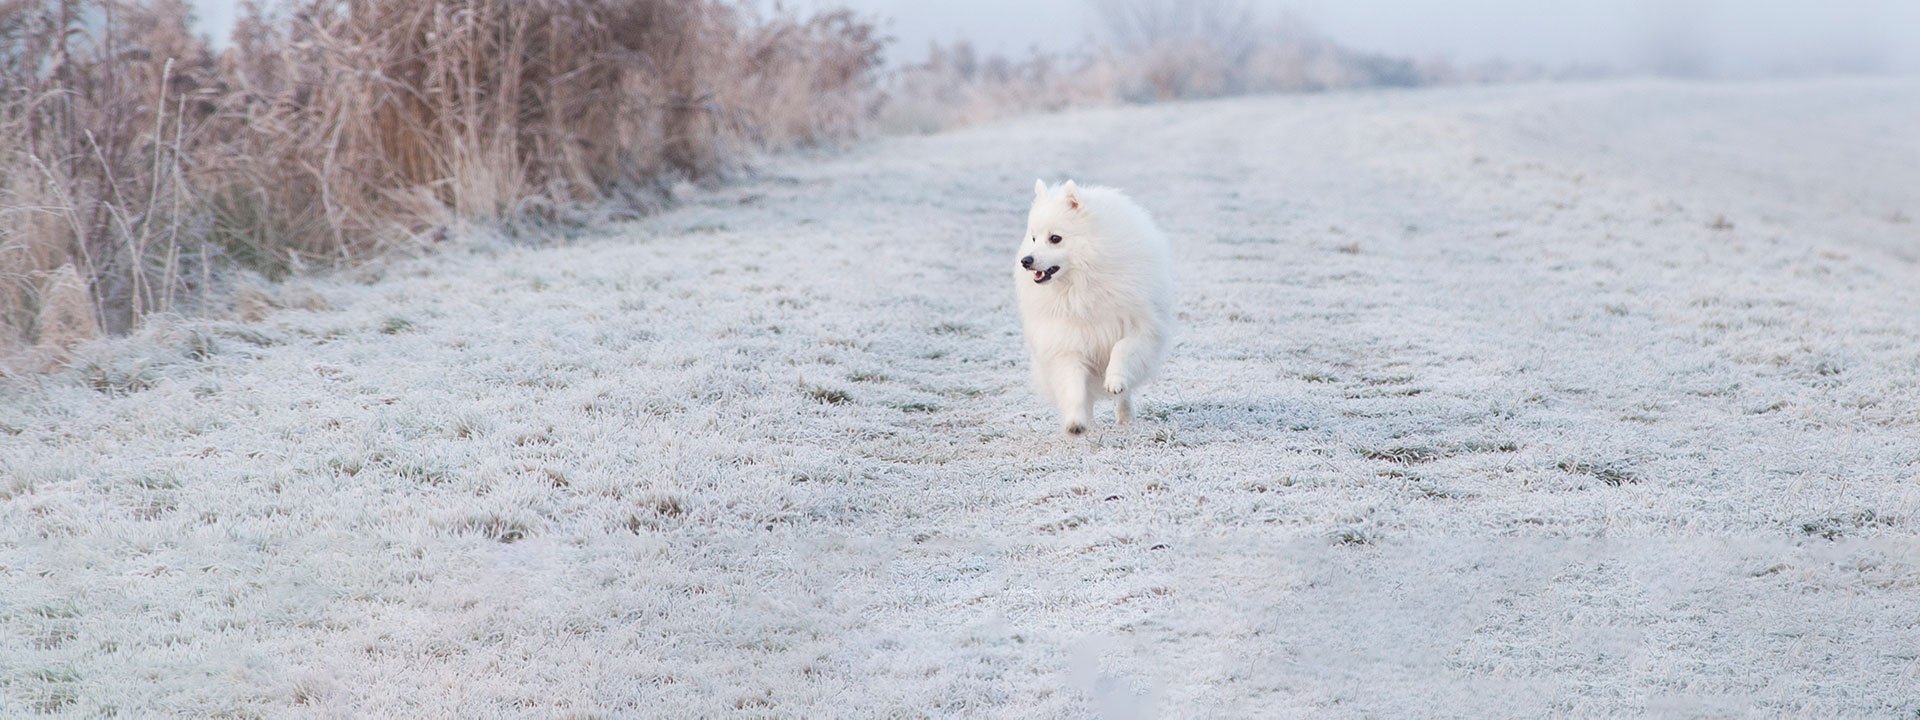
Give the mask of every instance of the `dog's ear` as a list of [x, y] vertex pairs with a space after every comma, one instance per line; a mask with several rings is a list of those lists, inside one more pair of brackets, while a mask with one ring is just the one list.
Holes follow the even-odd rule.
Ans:
[[1070, 210], [1078, 211], [1083, 207], [1078, 196], [1079, 191], [1075, 182], [1071, 180], [1067, 180], [1062, 187], [1064, 197]]
[[1040, 197], [1045, 195], [1047, 191], [1047, 187], [1045, 181], [1040, 179], [1036, 179], [1034, 189], [1036, 197]]

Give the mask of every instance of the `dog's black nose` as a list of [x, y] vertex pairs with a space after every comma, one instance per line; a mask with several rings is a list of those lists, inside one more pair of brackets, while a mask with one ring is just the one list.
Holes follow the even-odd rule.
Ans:
[[1021, 259], [1021, 266], [1024, 268], [1031, 269], [1034, 263], [1034, 256], [1027, 256]]

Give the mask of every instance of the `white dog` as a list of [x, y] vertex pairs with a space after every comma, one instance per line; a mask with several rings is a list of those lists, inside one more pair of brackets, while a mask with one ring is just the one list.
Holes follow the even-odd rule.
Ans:
[[1116, 188], [1078, 187], [1071, 180], [1053, 189], [1037, 180], [1026, 235], [1015, 258], [1016, 291], [1035, 382], [1043, 395], [1057, 407], [1066, 433], [1079, 435], [1089, 427], [1095, 398], [1114, 397], [1118, 423], [1130, 421], [1135, 392], [1153, 378], [1163, 361], [1173, 330], [1173, 251], [1148, 214]]

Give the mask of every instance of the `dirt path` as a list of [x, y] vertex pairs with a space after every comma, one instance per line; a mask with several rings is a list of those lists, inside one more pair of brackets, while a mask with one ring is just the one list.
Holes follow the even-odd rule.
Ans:
[[[186, 322], [97, 353], [73, 372], [0, 397], [0, 712], [529, 716], [881, 715], [1354, 717], [1656, 715], [1914, 716], [1920, 702], [1920, 204], [1920, 83], [1832, 82], [1774, 86], [1594, 85], [1290, 97], [1087, 112], [865, 146], [838, 157], [782, 160], [765, 177], [603, 236], [539, 250], [477, 240], [371, 281], [312, 285], [325, 310], [282, 310], [261, 323]], [[1182, 242], [1183, 340], [1137, 425], [1067, 440], [1028, 391], [1006, 268], [1035, 176], [1128, 187]]]

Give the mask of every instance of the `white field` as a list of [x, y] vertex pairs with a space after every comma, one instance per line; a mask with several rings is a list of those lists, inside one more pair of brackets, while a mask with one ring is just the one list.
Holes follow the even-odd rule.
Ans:
[[[62, 375], [9, 379], [0, 394], [0, 714], [481, 717], [904, 716], [1102, 717], [1915, 717], [1920, 702], [1920, 81], [1829, 81], [1771, 85], [1605, 84], [1283, 97], [1071, 113], [774, 162], [762, 176], [609, 233], [536, 248], [474, 238], [422, 260], [272, 290], [288, 307], [258, 322], [180, 321], [94, 349]], [[1183, 338], [1136, 425], [1070, 440], [1027, 387], [1009, 269], [1036, 176], [1127, 187], [1181, 242]]]

